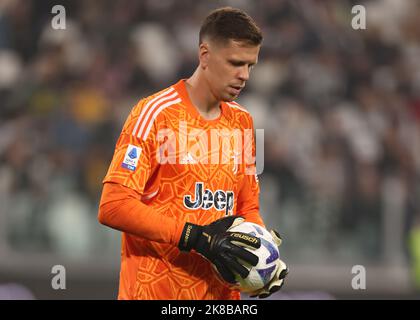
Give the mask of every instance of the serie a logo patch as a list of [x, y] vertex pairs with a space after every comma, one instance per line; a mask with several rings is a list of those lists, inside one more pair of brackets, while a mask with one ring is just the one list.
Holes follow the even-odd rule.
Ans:
[[126, 151], [123, 162], [121, 166], [129, 170], [134, 171], [136, 168], [142, 151], [141, 147], [136, 146], [129, 144]]

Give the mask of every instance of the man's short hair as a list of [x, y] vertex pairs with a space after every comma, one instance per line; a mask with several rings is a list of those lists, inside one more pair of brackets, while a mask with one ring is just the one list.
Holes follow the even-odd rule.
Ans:
[[203, 42], [204, 38], [219, 42], [224, 43], [231, 39], [233, 40], [246, 42], [251, 45], [260, 45], [263, 39], [263, 37], [260, 29], [249, 15], [242, 10], [230, 7], [224, 7], [212, 11], [206, 18], [201, 27], [199, 35], [199, 45]]

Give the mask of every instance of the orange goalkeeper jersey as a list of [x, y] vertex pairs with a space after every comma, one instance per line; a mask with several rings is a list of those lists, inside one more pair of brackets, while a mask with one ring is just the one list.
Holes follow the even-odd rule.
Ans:
[[[186, 221], [204, 226], [227, 215], [242, 215], [247, 220], [263, 225], [258, 206], [259, 187], [255, 169], [255, 143], [252, 119], [249, 113], [235, 102], [221, 103], [221, 115], [215, 120], [205, 120], [190, 101], [185, 85], [185, 80], [181, 80], [172, 86], [140, 101], [132, 110], [119, 137], [111, 164], [105, 177], [100, 209], [101, 220], [116, 221], [114, 225], [122, 225], [122, 242], [119, 299], [240, 299], [239, 292], [228, 287], [218, 276], [211, 263], [195, 252], [181, 252], [176, 246]], [[137, 202], [124, 207], [116, 205], [111, 209], [105, 209], [105, 203], [111, 205], [121, 198], [121, 193]]]

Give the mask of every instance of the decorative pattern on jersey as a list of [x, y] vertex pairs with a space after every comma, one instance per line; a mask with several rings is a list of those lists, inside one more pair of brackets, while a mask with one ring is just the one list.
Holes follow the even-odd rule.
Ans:
[[[233, 158], [228, 149], [222, 147], [217, 150], [210, 150], [216, 157], [230, 159], [225, 163], [203, 163], [199, 161], [201, 156], [198, 149], [189, 150], [188, 146], [196, 141], [187, 141], [187, 152], [179, 148], [181, 142], [177, 138], [174, 152], [176, 163], [158, 163], [159, 148], [165, 141], [159, 140], [158, 131], [163, 130], [170, 130], [175, 133], [179, 133], [181, 123], [188, 124], [188, 133], [192, 130], [231, 129], [253, 129], [252, 120], [248, 112], [235, 103], [224, 104], [223, 116], [217, 121], [204, 121], [191, 113], [191, 103], [186, 95], [185, 84], [181, 81], [171, 87], [142, 100], [134, 107], [126, 121], [117, 143], [113, 159], [104, 181], [118, 183], [135, 190], [141, 195], [143, 200], [160, 214], [196, 224], [205, 225], [228, 214], [237, 214], [258, 211], [258, 200], [259, 188], [254, 177], [245, 175], [245, 163], [234, 165]], [[128, 277], [132, 280], [121, 281], [120, 296], [128, 296], [132, 299], [165, 299], [165, 297], [177, 297], [177, 299], [224, 299], [239, 298], [239, 294], [224, 286], [209, 262], [197, 254], [184, 254], [172, 246], [137, 238], [124, 232], [121, 279]], [[193, 206], [195, 210], [186, 209], [184, 198], [188, 206]], [[125, 167], [120, 164], [128, 162], [130, 166]], [[138, 148], [133, 151], [133, 146]]]

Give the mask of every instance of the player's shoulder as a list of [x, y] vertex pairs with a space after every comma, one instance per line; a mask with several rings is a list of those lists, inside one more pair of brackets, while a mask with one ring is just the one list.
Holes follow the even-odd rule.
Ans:
[[153, 105], [156, 109], [156, 106], [164, 104], [177, 103], [180, 98], [179, 94], [178, 93], [175, 89], [173, 85], [170, 86], [159, 91], [153, 93], [147, 96], [140, 99], [136, 106], [137, 109], [143, 109], [147, 107], [151, 107]]
[[252, 124], [253, 120], [253, 118], [250, 112], [243, 106], [237, 102], [235, 101], [231, 101], [229, 102], [225, 102], [225, 103], [228, 107], [230, 111], [234, 116], [236, 118], [241, 120], [241, 122], [245, 122], [251, 124]]
[[159, 91], [152, 94], [146, 97], [141, 99], [133, 109], [132, 114], [134, 122], [133, 134], [139, 138], [143, 138], [144, 141], [148, 136], [158, 118], [166, 109], [170, 107], [175, 106], [181, 102], [181, 98], [178, 93], [175, 89], [173, 85], [171, 86]]

